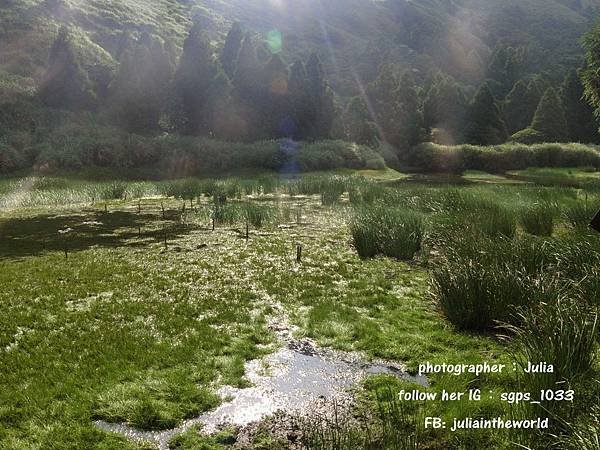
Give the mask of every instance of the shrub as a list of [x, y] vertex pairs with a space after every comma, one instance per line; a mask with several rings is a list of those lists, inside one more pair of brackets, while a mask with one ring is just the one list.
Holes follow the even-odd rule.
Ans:
[[532, 207], [528, 208], [521, 213], [519, 220], [521, 225], [526, 232], [538, 236], [551, 236], [554, 228], [554, 212], [552, 206], [547, 204], [539, 204]]
[[547, 140], [546, 136], [542, 132], [535, 130], [531, 128], [527, 128], [512, 135], [510, 139], [513, 142], [529, 145], [546, 142]]
[[428, 143], [417, 146], [404, 154], [403, 164], [419, 171], [433, 173], [461, 173], [467, 170], [481, 170], [494, 173], [503, 173], [510, 170], [522, 170], [532, 167], [587, 167], [600, 168], [600, 152], [597, 147], [580, 144], [543, 144], [527, 145], [514, 142], [495, 146], [482, 147], [469, 145], [451, 146], [444, 146]]

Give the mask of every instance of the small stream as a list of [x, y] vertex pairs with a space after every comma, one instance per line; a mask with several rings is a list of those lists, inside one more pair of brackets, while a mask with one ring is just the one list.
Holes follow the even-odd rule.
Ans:
[[253, 387], [240, 389], [226, 386], [218, 391], [224, 402], [214, 410], [206, 413], [197, 418], [186, 421], [183, 425], [174, 429], [160, 432], [149, 432], [139, 431], [123, 424], [113, 424], [102, 421], [95, 422], [104, 431], [119, 433], [133, 440], [154, 442], [160, 450], [167, 449], [169, 441], [175, 436], [201, 423], [203, 431], [209, 434], [217, 431], [224, 425], [231, 425], [243, 427], [280, 411], [302, 413], [310, 410], [320, 400], [338, 401], [349, 400], [352, 394], [348, 391], [369, 375], [387, 374], [428, 386], [426, 377], [417, 377], [407, 374], [402, 366], [383, 361], [367, 362], [356, 353], [343, 352], [319, 347], [309, 339], [297, 340], [292, 338], [292, 328], [284, 324], [285, 319], [272, 327], [286, 345], [262, 359], [246, 362], [246, 377]]

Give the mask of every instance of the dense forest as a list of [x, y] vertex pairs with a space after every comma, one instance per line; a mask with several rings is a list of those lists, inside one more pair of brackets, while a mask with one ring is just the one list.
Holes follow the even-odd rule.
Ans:
[[[343, 8], [335, 2], [326, 6], [316, 1], [239, 4], [235, 2], [158, 2], [152, 6], [127, 1], [118, 6], [97, 2], [55, 0], [16, 2], [6, 0], [0, 10], [3, 19], [0, 34], [0, 172], [10, 172], [28, 167], [78, 169], [85, 166], [146, 167], [167, 159], [189, 159], [197, 169], [199, 160], [220, 158], [214, 141], [264, 144], [241, 148], [240, 153], [265, 147], [267, 141], [284, 139], [294, 142], [331, 142], [322, 149], [333, 159], [358, 152], [344, 142], [359, 144], [359, 158], [377, 165], [382, 157], [390, 165], [424, 166], [413, 148], [421, 143], [489, 145], [569, 142], [596, 143], [600, 141], [594, 110], [583, 93], [586, 67], [581, 38], [592, 25], [599, 3], [594, 1], [511, 2], [467, 1], [372, 2], [355, 0]], [[206, 168], [229, 168], [245, 164], [269, 168], [282, 166], [289, 157], [288, 143], [260, 160], [213, 163]], [[557, 33], [539, 33], [540, 28], [556, 28]]]

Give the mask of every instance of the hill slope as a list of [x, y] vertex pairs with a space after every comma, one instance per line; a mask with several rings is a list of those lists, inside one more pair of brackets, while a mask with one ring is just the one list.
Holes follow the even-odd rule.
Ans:
[[263, 36], [270, 30], [277, 29], [283, 34], [283, 55], [289, 61], [317, 49], [321, 55], [333, 85], [340, 95], [349, 95], [357, 91], [357, 80], [368, 81], [373, 78], [380, 63], [388, 60], [401, 67], [424, 73], [431, 69], [440, 68], [467, 83], [476, 84], [485, 76], [485, 70], [495, 47], [501, 43], [528, 47], [527, 70], [531, 72], [547, 71], [558, 77], [568, 68], [579, 63], [581, 52], [578, 41], [594, 20], [600, 8], [600, 0], [403, 0], [154, 0], [150, 2], [136, 0], [0, 0], [0, 58], [1, 84], [26, 89], [31, 87], [45, 65], [48, 51], [60, 24], [68, 24], [77, 38], [78, 50], [87, 64], [114, 65], [122, 31], [146, 32], [163, 37], [179, 49], [192, 20], [200, 21], [218, 46], [233, 21], [240, 21], [249, 29]]

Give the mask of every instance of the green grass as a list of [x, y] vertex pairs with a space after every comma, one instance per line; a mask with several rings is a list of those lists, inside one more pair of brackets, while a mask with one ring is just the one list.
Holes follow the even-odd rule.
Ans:
[[[245, 386], [244, 361], [275, 350], [266, 323], [275, 302], [281, 304], [302, 336], [310, 337], [322, 345], [402, 362], [413, 372], [420, 363], [481, 363], [482, 359], [511, 363], [510, 348], [490, 334], [480, 335], [456, 331], [427, 293], [440, 270], [455, 283], [447, 312], [478, 326], [506, 317], [507, 304], [528, 304], [523, 293], [539, 292], [537, 281], [559, 271], [569, 282], [559, 287], [579, 292], [589, 308], [597, 307], [595, 266], [600, 259], [600, 243], [589, 234], [575, 233], [559, 215], [553, 238], [527, 236], [518, 228], [513, 237], [465, 233], [464, 218], [475, 221], [492, 207], [512, 218], [495, 222], [517, 223], [513, 213], [548, 201], [563, 211], [579, 196], [574, 189], [485, 183], [461, 188], [405, 182], [365, 187], [374, 199], [350, 204], [344, 195], [333, 205], [323, 205], [321, 197], [331, 179], [322, 175], [281, 184], [275, 180], [246, 179], [201, 181], [201, 195], [182, 213], [182, 197], [155, 198], [170, 182], [125, 183], [123, 199], [90, 202], [88, 190], [111, 189], [112, 181], [88, 183], [66, 178], [26, 181], [15, 179], [0, 181], [0, 196], [13, 198], [14, 186], [28, 186], [26, 202], [11, 201], [12, 208], [0, 211], [0, 349], [0, 446], [11, 448], [136, 447], [95, 428], [92, 420], [124, 421], [144, 429], [165, 429], [216, 405], [215, 389], [222, 384]], [[426, 446], [437, 448], [473, 448], [482, 443], [491, 448], [510, 448], [511, 434], [475, 430], [423, 432], [400, 414], [411, 406], [392, 403], [388, 394], [406, 386], [391, 377], [368, 379], [358, 406], [360, 415], [372, 418], [373, 448], [415, 436]], [[476, 376], [431, 375], [431, 389], [464, 391], [473, 385], [497, 394], [515, 389], [518, 381], [511, 373]], [[510, 407], [495, 398], [478, 403], [466, 402], [412, 406], [411, 414], [453, 417], [509, 415]], [[360, 258], [352, 244], [359, 247], [347, 225], [354, 212], [372, 221], [365, 229], [377, 252], [393, 258]], [[179, 448], [220, 448], [226, 445], [216, 437], [201, 437], [194, 430], [172, 442]], [[346, 192], [371, 182], [344, 175]], [[216, 194], [218, 209], [226, 211], [212, 232], [211, 219]], [[241, 240], [246, 219], [262, 231]], [[397, 257], [411, 259], [418, 250], [428, 257], [421, 264], [400, 262]], [[338, 435], [356, 432], [339, 424], [321, 424]], [[505, 309], [474, 301], [483, 291]], [[303, 262], [295, 263], [295, 242], [303, 243]], [[466, 250], [453, 245], [456, 233], [464, 238]], [[577, 423], [588, 424], [585, 414], [578, 410]], [[67, 227], [74, 230], [65, 237], [57, 232]], [[473, 261], [473, 269], [465, 269], [465, 259]], [[270, 437], [258, 439], [267, 449]], [[563, 312], [547, 323], [565, 319]], [[580, 389], [593, 397], [594, 389]]]

